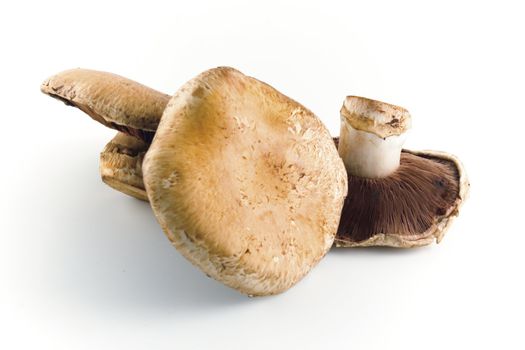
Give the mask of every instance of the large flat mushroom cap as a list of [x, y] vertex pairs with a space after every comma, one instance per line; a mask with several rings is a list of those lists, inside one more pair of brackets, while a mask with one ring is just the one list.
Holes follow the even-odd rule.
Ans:
[[148, 200], [143, 182], [142, 167], [142, 162], [145, 154], [149, 146], [149, 144], [132, 136], [118, 132], [114, 138], [106, 145], [100, 155], [100, 172], [103, 182], [116, 190], [144, 201]]
[[204, 72], [184, 85], [170, 100], [143, 164], [144, 180], [150, 202], [160, 224], [172, 243], [184, 256], [208, 275], [247, 295], [268, 295], [284, 291], [301, 279], [329, 250], [334, 240], [347, 187], [345, 169], [328, 131], [313, 113], [268, 85], [231, 68], [221, 67]]
[[134, 81], [112, 73], [78, 68], [61, 72], [47, 79], [41, 86], [42, 92], [80, 109], [99, 122], [109, 127], [143, 139], [147, 141], [151, 140], [170, 96], [157, 91]]

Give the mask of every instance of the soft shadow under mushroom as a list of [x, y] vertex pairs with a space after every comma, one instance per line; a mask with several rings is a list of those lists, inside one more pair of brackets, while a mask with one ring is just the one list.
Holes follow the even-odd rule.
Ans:
[[[172, 248], [156, 222], [148, 204], [107, 189], [102, 195], [96, 179], [91, 179], [75, 193], [63, 193], [56, 195], [66, 203], [71, 197], [84, 198], [82, 206], [65, 206], [65, 210], [61, 213], [60, 230], [60, 239], [56, 244], [56, 250], [50, 254], [55, 257], [57, 278], [54, 283], [61, 298], [74, 300], [75, 304], [86, 304], [95, 309], [125, 312], [163, 315], [205, 312], [219, 308], [228, 308], [243, 303], [254, 301], [210, 279], [196, 269], [176, 251]], [[76, 169], [80, 173], [88, 167], [93, 168], [91, 162], [79, 163]], [[73, 181], [65, 176], [64, 182]]]

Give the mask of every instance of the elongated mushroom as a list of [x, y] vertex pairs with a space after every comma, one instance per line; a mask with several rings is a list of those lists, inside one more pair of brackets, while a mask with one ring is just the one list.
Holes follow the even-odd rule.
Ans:
[[132, 136], [120, 132], [106, 145], [100, 156], [100, 172], [103, 182], [116, 190], [141, 200], [148, 201], [143, 181], [142, 166], [142, 162], [145, 154], [149, 147], [149, 143]]
[[61, 101], [68, 105], [77, 107], [95, 120], [106, 126], [121, 131], [106, 146], [100, 155], [100, 171], [102, 180], [111, 187], [119, 191], [139, 199], [147, 201], [142, 176], [141, 167], [144, 154], [147, 150], [159, 123], [163, 111], [169, 100], [170, 96], [160, 92], [134, 81], [112, 73], [79, 68], [63, 71], [49, 78], [40, 85], [42, 92]]
[[180, 253], [209, 276], [243, 293], [251, 295], [264, 295], [280, 293], [298, 282], [325, 254], [333, 244], [347, 187], [344, 167], [328, 131], [314, 114], [301, 105], [271, 87], [232, 68], [221, 67], [206, 71], [188, 82], [173, 96], [164, 112], [159, 127], [143, 163], [144, 181], [153, 211], [166, 234]]
[[111, 73], [79, 68], [64, 71], [49, 78], [40, 86], [42, 92], [62, 101], [67, 105], [75, 106], [97, 121], [104, 125], [148, 142], [152, 139], [166, 105], [170, 96], [157, 91], [132, 80]]
[[341, 112], [341, 130], [338, 148], [339, 153], [343, 160], [348, 174], [348, 194], [346, 198], [335, 244], [340, 247], [371, 246], [411, 247], [429, 244], [435, 240], [439, 243], [454, 217], [458, 215], [459, 209], [468, 192], [469, 184], [463, 166], [457, 158], [449, 154], [432, 151], [415, 152], [402, 149], [406, 134], [411, 125], [411, 117], [406, 109], [385, 103], [356, 96], [348, 96], [344, 102]]

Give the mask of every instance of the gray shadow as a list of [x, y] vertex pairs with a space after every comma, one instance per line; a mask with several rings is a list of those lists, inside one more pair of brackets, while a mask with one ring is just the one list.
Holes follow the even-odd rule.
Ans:
[[64, 179], [56, 190], [50, 190], [55, 194], [57, 203], [64, 203], [56, 209], [61, 212], [57, 218], [58, 240], [55, 246], [55, 286], [62, 297], [97, 308], [116, 312], [168, 314], [192, 313], [234, 306], [255, 300], [239, 293], [208, 277], [185, 259], [173, 248], [156, 221], [149, 204], [117, 192], [103, 184], [98, 178], [98, 163], [93, 161], [74, 164], [74, 173], [56, 174]]

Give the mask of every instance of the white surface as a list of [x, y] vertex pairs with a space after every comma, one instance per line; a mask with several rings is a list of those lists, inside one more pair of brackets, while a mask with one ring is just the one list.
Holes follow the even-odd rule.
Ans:
[[[471, 348], [523, 349], [524, 296], [523, 160], [524, 31], [523, 10], [517, 1], [472, 2], [444, 1], [437, 3], [372, 1], [349, 3], [264, 1], [257, 5], [246, 2], [210, 1], [120, 3], [43, 1], [0, 5], [2, 126], [1, 146], [2, 154], [0, 210], [0, 349], [193, 349], [287, 348], [424, 349]], [[339, 129], [339, 109], [346, 94], [358, 94], [404, 106], [412, 112], [413, 127], [405, 146], [414, 149], [435, 149], [453, 152], [463, 159], [472, 182], [471, 198], [441, 244], [413, 250], [370, 249], [333, 251], [300, 283], [282, 296], [249, 299], [209, 279], [185, 261], [169, 244], [146, 204], [112, 191], [98, 179], [98, 153], [115, 132], [105, 129], [74, 108], [69, 108], [39, 93], [39, 85], [48, 75], [77, 66], [115, 72], [169, 93], [200, 71], [218, 65], [230, 65], [267, 82], [315, 111], [335, 135]]]

